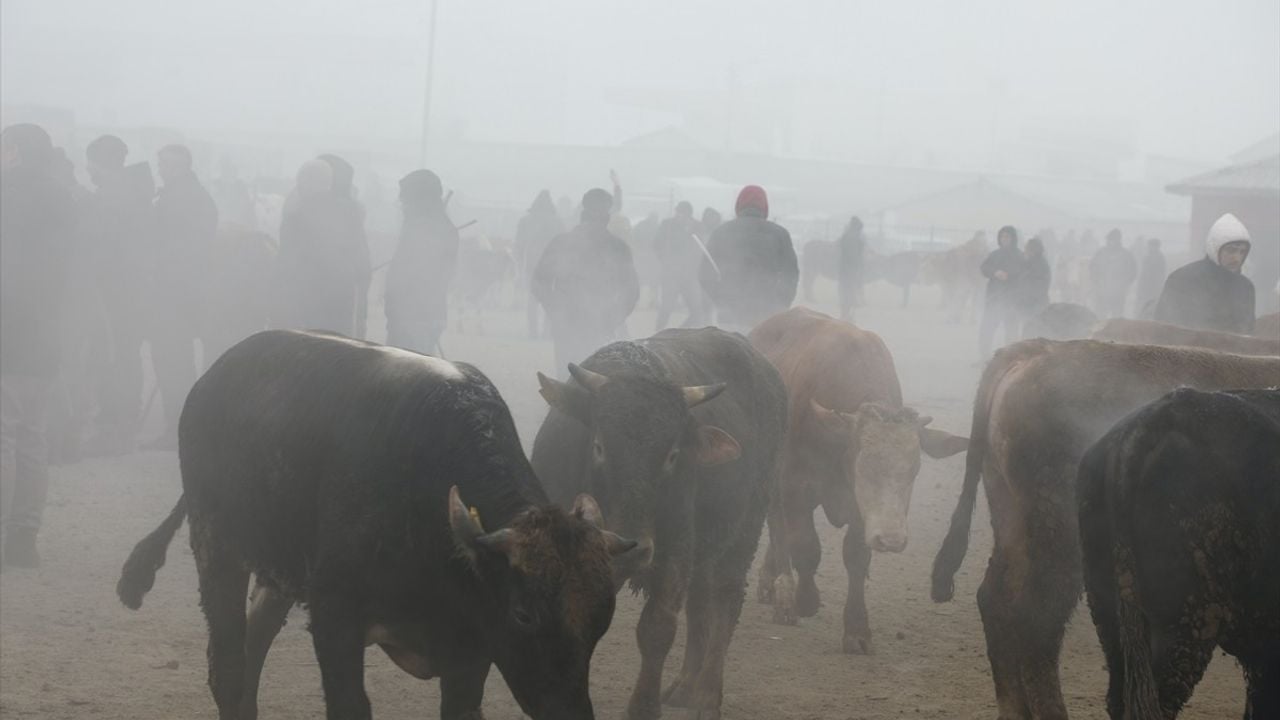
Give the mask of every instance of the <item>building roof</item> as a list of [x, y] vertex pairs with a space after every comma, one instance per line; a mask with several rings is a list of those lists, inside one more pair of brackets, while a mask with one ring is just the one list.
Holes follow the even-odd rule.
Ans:
[[1260, 140], [1230, 155], [1231, 162], [1236, 165], [1250, 163], [1276, 155], [1280, 155], [1280, 131]]
[[1243, 164], [1233, 165], [1197, 175], [1167, 186], [1168, 192], [1180, 195], [1242, 195], [1280, 197], [1280, 154], [1275, 154], [1263, 159]]

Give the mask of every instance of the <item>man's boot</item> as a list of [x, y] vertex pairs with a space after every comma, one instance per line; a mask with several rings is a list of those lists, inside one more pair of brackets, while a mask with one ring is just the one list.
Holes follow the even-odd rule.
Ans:
[[32, 528], [14, 528], [7, 532], [4, 541], [4, 564], [9, 567], [34, 569], [40, 567], [40, 558], [36, 546], [37, 530]]

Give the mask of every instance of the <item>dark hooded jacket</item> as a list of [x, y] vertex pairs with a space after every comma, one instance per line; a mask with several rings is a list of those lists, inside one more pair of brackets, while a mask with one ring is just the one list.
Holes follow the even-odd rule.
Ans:
[[1207, 256], [1175, 270], [1166, 280], [1154, 314], [1155, 321], [1186, 327], [1250, 335], [1254, 331], [1255, 313], [1255, 290], [1251, 281], [1243, 275], [1224, 268]]
[[563, 233], [564, 228], [548, 191], [543, 190], [538, 195], [526, 214], [519, 221], [515, 238], [517, 251], [520, 255], [522, 276], [527, 281], [531, 279], [540, 259], [553, 238]]
[[205, 284], [215, 242], [218, 222], [218, 212], [216, 204], [193, 172], [166, 184], [159, 192], [155, 201], [157, 236], [156, 288], [160, 302], [199, 299], [202, 294], [198, 289]]
[[60, 335], [65, 283], [70, 260], [69, 255], [76, 228], [76, 209], [70, 191], [59, 183], [43, 168], [25, 166], [6, 171], [0, 187], [0, 353], [0, 373], [52, 377], [57, 371], [61, 339]]
[[608, 231], [605, 218], [594, 220], [585, 220], [571, 231], [553, 239], [542, 256], [534, 272], [531, 291], [546, 311], [553, 332], [572, 331], [582, 335], [609, 337], [633, 311], [639, 296], [639, 283], [631, 252], [626, 243]]
[[[1026, 259], [1017, 246], [1017, 238], [1014, 234], [1013, 242], [1006, 246], [1001, 246], [990, 253], [980, 266], [981, 273], [988, 279], [986, 298], [988, 303], [995, 302], [1006, 303], [1015, 302], [1018, 298], [1020, 279], [1026, 267]], [[1004, 271], [1007, 276], [1004, 280], [995, 276], [998, 271]]]
[[441, 195], [440, 180], [431, 171], [419, 170], [401, 180], [401, 194], [404, 216], [399, 241], [388, 271], [386, 287], [386, 314], [391, 323], [402, 319], [431, 325], [442, 332], [447, 322], [448, 292], [456, 271], [460, 234], [447, 214]]
[[717, 308], [722, 323], [749, 329], [767, 318], [790, 307], [795, 298], [799, 276], [797, 258], [790, 234], [786, 229], [766, 219], [767, 207], [739, 206], [737, 217], [718, 226], [707, 242], [708, 257], [702, 260], [699, 277], [703, 288]]

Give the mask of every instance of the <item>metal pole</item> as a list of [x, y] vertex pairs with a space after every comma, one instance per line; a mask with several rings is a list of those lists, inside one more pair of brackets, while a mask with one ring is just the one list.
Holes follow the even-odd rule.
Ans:
[[436, 44], [436, 34], [437, 0], [429, 0], [430, 4], [428, 35], [428, 51], [422, 123], [422, 132], [420, 146], [420, 167], [426, 167], [427, 163], [428, 142], [430, 122], [431, 101], [433, 81], [434, 59]]

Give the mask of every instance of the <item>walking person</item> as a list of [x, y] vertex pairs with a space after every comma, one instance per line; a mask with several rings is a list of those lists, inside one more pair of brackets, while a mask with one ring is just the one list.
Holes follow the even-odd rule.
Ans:
[[1017, 231], [1013, 226], [1003, 226], [997, 234], [997, 248], [990, 253], [980, 266], [981, 274], [988, 279], [982, 318], [979, 329], [979, 344], [980, 360], [984, 363], [991, 357], [993, 340], [997, 330], [1002, 328], [1004, 344], [1018, 340], [1020, 331], [1017, 304], [1019, 283], [1025, 267], [1026, 261], [1019, 249]]

